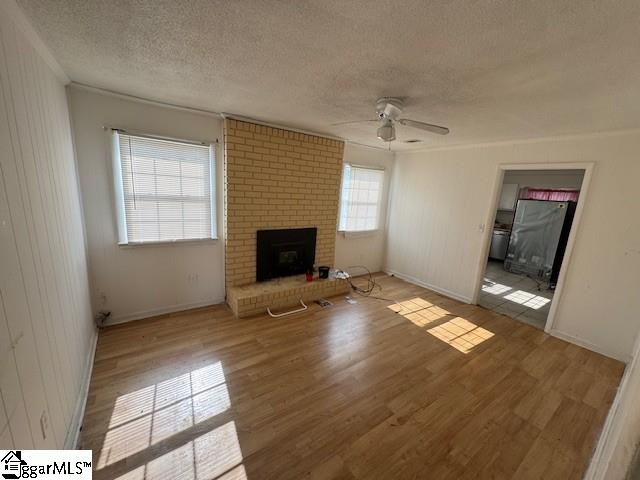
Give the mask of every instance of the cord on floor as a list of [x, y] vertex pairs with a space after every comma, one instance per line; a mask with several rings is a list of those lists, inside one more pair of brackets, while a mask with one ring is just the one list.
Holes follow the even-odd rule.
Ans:
[[[362, 296], [377, 299], [383, 301], [388, 301], [398, 303], [396, 300], [380, 297], [372, 294], [376, 289], [382, 291], [382, 287], [376, 282], [370, 270], [365, 265], [356, 265], [354, 266], [350, 266], [345, 269], [338, 269], [337, 272], [345, 274], [344, 277], [350, 285], [352, 290]], [[366, 286], [360, 286], [354, 283], [352, 275], [344, 270], [352, 270], [354, 269], [360, 269], [365, 271], [367, 276]]]

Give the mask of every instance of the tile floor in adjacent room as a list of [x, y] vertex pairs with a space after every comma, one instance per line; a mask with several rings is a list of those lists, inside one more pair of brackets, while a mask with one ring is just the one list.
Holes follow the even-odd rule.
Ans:
[[482, 287], [478, 301], [479, 305], [544, 330], [554, 292], [553, 290], [549, 290], [547, 284], [538, 282], [524, 275], [516, 274], [504, 270], [502, 261], [489, 260], [486, 268]]

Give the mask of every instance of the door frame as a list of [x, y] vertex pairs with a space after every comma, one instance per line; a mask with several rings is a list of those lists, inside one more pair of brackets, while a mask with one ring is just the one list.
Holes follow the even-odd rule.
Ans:
[[498, 165], [493, 187], [493, 195], [490, 207], [486, 217], [485, 232], [478, 262], [476, 278], [472, 303], [477, 304], [484, 277], [485, 271], [497, 209], [502, 189], [505, 172], [509, 170], [584, 170], [584, 175], [580, 189], [580, 193], [559, 275], [544, 330], [548, 334], [554, 327], [557, 310], [564, 288], [567, 269], [570, 262], [588, 193], [595, 162], [571, 162], [567, 163], [502, 163]]

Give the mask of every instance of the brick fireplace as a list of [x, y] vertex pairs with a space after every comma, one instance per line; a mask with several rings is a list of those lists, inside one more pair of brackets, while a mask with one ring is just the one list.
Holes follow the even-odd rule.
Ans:
[[[248, 292], [256, 281], [256, 235], [258, 230], [283, 229], [317, 228], [315, 264], [333, 266], [334, 262], [339, 195], [343, 161], [344, 142], [228, 118], [224, 126], [226, 203], [224, 215], [226, 236], [225, 253], [225, 274], [228, 303], [234, 303], [240, 290], [233, 288], [245, 286], [241, 291]], [[312, 290], [319, 288], [320, 281]], [[294, 293], [289, 302], [296, 298]]]

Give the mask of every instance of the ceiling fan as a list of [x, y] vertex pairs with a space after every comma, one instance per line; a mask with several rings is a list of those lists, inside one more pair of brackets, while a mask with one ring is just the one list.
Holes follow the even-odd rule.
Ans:
[[356, 123], [377, 121], [380, 125], [377, 131], [377, 137], [386, 142], [390, 142], [396, 139], [395, 130], [395, 123], [415, 128], [441, 135], [445, 135], [449, 133], [449, 129], [445, 127], [400, 117], [403, 109], [404, 103], [402, 99], [395, 97], [381, 97], [376, 102], [376, 106], [377, 120], [367, 120], [337, 123], [332, 125], [342, 125], [352, 123]]

